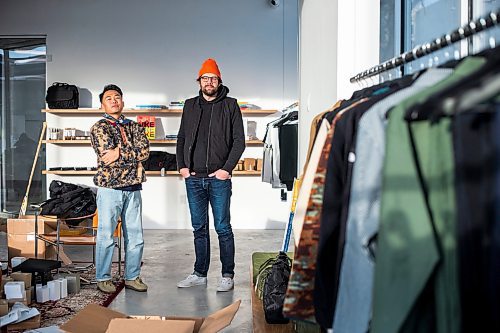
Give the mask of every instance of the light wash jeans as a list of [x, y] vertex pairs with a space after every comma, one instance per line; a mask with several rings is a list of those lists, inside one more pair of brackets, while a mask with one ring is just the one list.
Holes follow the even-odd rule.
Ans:
[[111, 267], [114, 248], [114, 239], [113, 235], [117, 225], [118, 218], [121, 217], [125, 249], [125, 280], [133, 280], [140, 275], [141, 264], [144, 244], [143, 238], [142, 219], [142, 204], [141, 191], [125, 191], [99, 187], [97, 193], [98, 227], [96, 243], [96, 281], [105, 281], [111, 279]]

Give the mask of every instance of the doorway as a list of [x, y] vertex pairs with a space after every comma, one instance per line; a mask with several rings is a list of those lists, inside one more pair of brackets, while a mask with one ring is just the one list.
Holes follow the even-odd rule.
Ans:
[[[8, 37], [0, 37], [0, 112], [1, 140], [0, 173], [1, 188], [0, 195], [0, 209], [3, 215], [17, 214], [27, 190], [27, 188], [43, 122], [45, 121], [45, 116], [41, 111], [45, 106], [46, 76], [46, 38]], [[39, 202], [45, 199], [46, 195], [45, 177], [42, 177], [41, 170], [45, 169], [45, 147], [42, 145], [34, 171], [29, 192], [29, 202]]]

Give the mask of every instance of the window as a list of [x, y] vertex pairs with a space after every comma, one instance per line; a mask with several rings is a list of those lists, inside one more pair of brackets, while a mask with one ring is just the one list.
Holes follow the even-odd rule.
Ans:
[[[452, 31], [461, 25], [460, 6], [460, 0], [406, 0], [405, 7], [404, 46], [404, 50], [410, 50], [417, 46], [431, 41], [434, 39]], [[411, 73], [437, 64], [441, 64], [449, 60], [461, 57], [460, 48], [460, 44], [456, 43], [410, 63], [405, 66], [405, 73]]]
[[[45, 107], [46, 73], [46, 47], [44, 38], [0, 38], [0, 73], [1, 77], [0, 86], [0, 103], [1, 145], [2, 153], [0, 159], [1, 177], [0, 207], [2, 212], [18, 213], [26, 192], [43, 122], [45, 118], [44, 114], [39, 111]], [[29, 193], [29, 202], [43, 201], [46, 195], [45, 177], [42, 177], [41, 170], [45, 168], [45, 147], [42, 145], [33, 175]]]
[[[484, 32], [480, 33], [473, 37], [472, 53], [476, 54], [477, 53], [486, 48], [499, 46], [500, 40], [500, 28], [497, 26], [490, 29]], [[488, 14], [492, 11], [494, 11], [500, 8], [500, 0], [474, 0], [473, 3], [472, 13], [474, 19]]]
[[[458, 28], [464, 23], [482, 16], [500, 7], [500, 0], [380, 0], [380, 62], [385, 61], [406, 51], [410, 51], [417, 46], [431, 41]], [[389, 79], [417, 71], [421, 69], [442, 64], [452, 59], [458, 59], [470, 54], [475, 54], [485, 48], [497, 46], [500, 41], [500, 28], [495, 27], [475, 35], [469, 43], [466, 41], [452, 45], [405, 65], [404, 68], [397, 69], [380, 75], [385, 79]]]

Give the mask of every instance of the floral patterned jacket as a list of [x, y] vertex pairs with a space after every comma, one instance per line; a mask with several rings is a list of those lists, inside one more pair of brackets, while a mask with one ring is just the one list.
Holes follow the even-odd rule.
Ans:
[[[99, 187], [116, 188], [139, 184], [146, 181], [145, 171], [141, 162], [147, 160], [149, 156], [149, 142], [145, 134], [144, 128], [136, 122], [130, 121], [125, 124], [118, 124], [110, 120], [105, 119], [101, 119], [92, 126], [91, 131], [91, 143], [97, 155], [97, 172], [94, 178], [94, 184]], [[120, 148], [120, 154], [119, 159], [109, 165], [105, 165], [101, 158], [103, 150], [116, 148], [119, 144]]]

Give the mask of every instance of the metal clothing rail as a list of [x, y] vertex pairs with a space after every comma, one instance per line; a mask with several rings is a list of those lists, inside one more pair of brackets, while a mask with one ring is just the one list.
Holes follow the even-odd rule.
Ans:
[[416, 47], [411, 50], [391, 59], [360, 73], [355, 76], [350, 78], [350, 82], [353, 83], [369, 77], [374, 76], [391, 69], [399, 67], [407, 63], [423, 57], [431, 53], [441, 49], [459, 41], [463, 40], [482, 31], [497, 25], [500, 24], [500, 8], [488, 15], [468, 23], [454, 31], [439, 38], [429, 43], [423, 44]]

